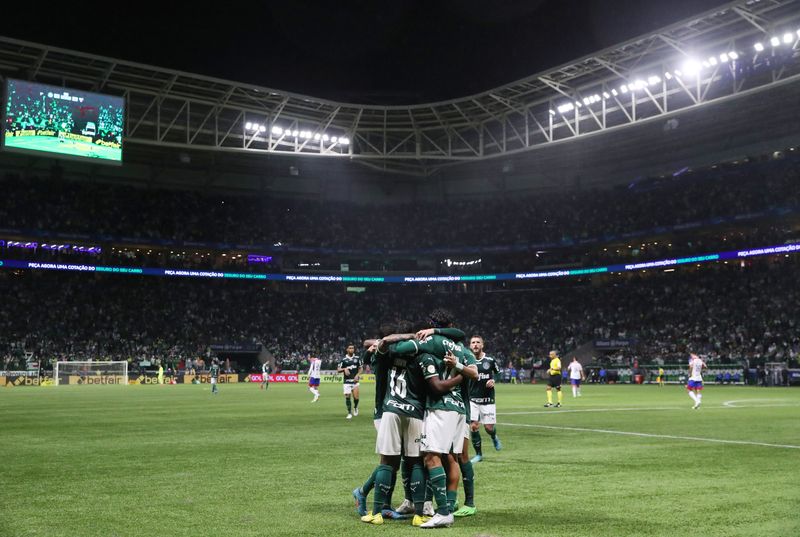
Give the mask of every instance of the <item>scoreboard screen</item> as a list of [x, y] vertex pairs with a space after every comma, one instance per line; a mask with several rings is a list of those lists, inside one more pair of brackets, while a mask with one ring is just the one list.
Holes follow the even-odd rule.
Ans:
[[121, 163], [124, 125], [124, 98], [14, 79], [7, 79], [5, 89], [6, 103], [3, 116], [3, 142], [5, 149], [13, 151], [46, 153], [84, 160], [89, 159], [112, 163]]

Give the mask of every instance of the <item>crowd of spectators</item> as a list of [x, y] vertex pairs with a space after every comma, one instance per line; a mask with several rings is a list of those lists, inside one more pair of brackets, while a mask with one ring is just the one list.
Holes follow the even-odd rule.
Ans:
[[321, 248], [394, 248], [415, 250], [438, 247], [469, 247], [549, 243], [572, 244], [586, 239], [619, 236], [630, 232], [738, 216], [779, 208], [800, 209], [800, 158], [791, 157], [781, 160], [762, 160], [711, 168], [662, 179], [650, 179], [611, 189], [582, 189], [526, 195], [518, 194], [472, 200], [447, 199], [447, 212], [437, 200], [392, 206], [316, 201], [279, 199], [256, 194], [243, 195], [179, 191], [101, 183], [58, 181], [7, 174], [0, 182], [0, 222], [4, 228], [84, 234], [88, 237], [124, 238], [139, 240], [199, 241], [239, 245], [255, 244]]
[[520, 288], [494, 285], [473, 293], [460, 287], [394, 286], [370, 287], [366, 293], [347, 293], [338, 285], [269, 284], [127, 276], [52, 273], [28, 271], [0, 271], [0, 291], [5, 300], [0, 312], [0, 369], [14, 369], [27, 352], [47, 366], [56, 360], [109, 359], [177, 364], [189, 358], [208, 358], [211, 343], [262, 343], [282, 369], [302, 368], [309, 356], [319, 356], [328, 368], [338, 360], [347, 344], [375, 334], [377, 324], [393, 318], [421, 319], [436, 306], [453, 310], [458, 327], [486, 338], [487, 351], [506, 365], [527, 369], [553, 349], [566, 353], [592, 340], [629, 339], [637, 342], [622, 354], [641, 363], [683, 363], [689, 348], [712, 363], [796, 362], [800, 348], [800, 321], [795, 314], [800, 292], [797, 282], [799, 260], [784, 257], [680, 269], [674, 272], [654, 272], [535, 283], [535, 287]]

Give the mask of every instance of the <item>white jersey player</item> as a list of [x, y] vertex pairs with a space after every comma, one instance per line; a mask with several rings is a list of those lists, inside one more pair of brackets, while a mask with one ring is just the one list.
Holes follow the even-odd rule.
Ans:
[[309, 389], [314, 395], [312, 403], [317, 401], [320, 396], [319, 390], [321, 374], [321, 359], [310, 357], [310, 365], [308, 374], [309, 376]]
[[569, 372], [569, 376], [572, 388], [573, 397], [581, 397], [581, 382], [586, 379], [582, 366], [575, 356], [572, 361], [567, 368]]
[[707, 367], [705, 363], [700, 357], [695, 354], [690, 354], [689, 367], [689, 378], [687, 384], [687, 389], [689, 395], [695, 403], [692, 409], [697, 409], [700, 405], [702, 400], [703, 378], [702, 373]]

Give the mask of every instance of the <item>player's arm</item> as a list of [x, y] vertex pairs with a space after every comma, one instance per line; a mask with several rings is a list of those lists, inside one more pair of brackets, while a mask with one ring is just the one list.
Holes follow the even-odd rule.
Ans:
[[444, 361], [447, 365], [450, 368], [464, 377], [473, 380], [478, 380], [478, 373], [477, 366], [474, 364], [466, 365], [460, 362], [456, 356], [451, 352], [449, 351], [445, 356]]
[[440, 335], [457, 342], [464, 341], [466, 337], [465, 332], [455, 328], [427, 328], [417, 332], [415, 336], [417, 340], [422, 340], [432, 335]]
[[491, 374], [490, 378], [486, 382], [486, 388], [489, 389], [493, 388], [495, 385], [494, 375], [499, 372], [496, 361], [492, 359], [492, 366], [490, 370]]
[[404, 336], [411, 336], [409, 337], [402, 337], [402, 339], [397, 339], [397, 342], [393, 349], [395, 353], [402, 355], [412, 355], [421, 352], [425, 352], [428, 350], [424, 344], [415, 340], [415, 334], [396, 334], [388, 337], [390, 338]]
[[339, 362], [337, 365], [337, 373], [342, 372], [340, 373], [345, 373], [345, 369], [342, 364], [343, 364], [343, 362]]
[[430, 391], [436, 395], [441, 395], [450, 392], [454, 388], [462, 383], [464, 379], [459, 373], [447, 379], [443, 380], [439, 379], [438, 373], [426, 378]]

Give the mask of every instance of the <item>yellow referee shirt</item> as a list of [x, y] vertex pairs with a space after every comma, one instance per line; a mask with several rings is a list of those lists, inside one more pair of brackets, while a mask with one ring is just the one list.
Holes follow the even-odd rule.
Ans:
[[554, 357], [556, 358], [551, 359], [549, 369], [549, 374], [554, 375], [561, 375], [562, 371], [561, 361], [559, 357]]

